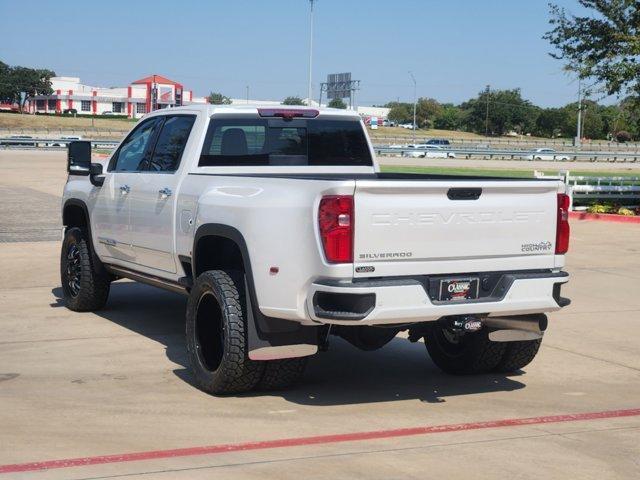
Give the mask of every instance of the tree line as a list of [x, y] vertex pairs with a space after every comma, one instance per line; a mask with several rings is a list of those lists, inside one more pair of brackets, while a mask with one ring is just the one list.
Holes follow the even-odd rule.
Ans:
[[[21, 112], [28, 98], [38, 95], [50, 95], [53, 93], [50, 79], [56, 75], [52, 70], [17, 66], [12, 66], [0, 61], [0, 103], [18, 104]], [[24, 96], [20, 95], [24, 92]]]
[[[472, 132], [484, 135], [498, 136], [513, 132], [520, 134], [551, 138], [562, 137], [575, 137], [577, 133], [578, 102], [574, 102], [558, 108], [545, 108], [537, 106], [523, 98], [519, 89], [501, 90], [484, 89], [475, 97], [457, 105], [449, 103], [441, 103], [431, 98], [419, 98], [416, 104], [416, 123], [418, 127]], [[616, 105], [602, 105], [592, 100], [582, 100], [582, 120], [581, 137], [592, 139], [609, 139], [613, 138], [623, 141], [640, 138], [640, 111], [632, 97], [628, 98]], [[383, 106], [390, 108], [388, 119], [400, 123], [413, 123], [413, 104], [406, 102], [390, 102]]]

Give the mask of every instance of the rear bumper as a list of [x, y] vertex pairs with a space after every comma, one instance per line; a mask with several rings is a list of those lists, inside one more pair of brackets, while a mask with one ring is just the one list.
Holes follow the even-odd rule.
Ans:
[[307, 308], [312, 321], [323, 324], [360, 325], [372, 325], [406, 323], [433, 321], [445, 316], [460, 315], [504, 316], [536, 313], [553, 312], [569, 304], [569, 300], [560, 296], [561, 285], [567, 282], [570, 276], [565, 272], [503, 272], [499, 281], [491, 294], [477, 300], [452, 303], [443, 303], [436, 301], [428, 277], [357, 281], [319, 281], [311, 285], [307, 303]]

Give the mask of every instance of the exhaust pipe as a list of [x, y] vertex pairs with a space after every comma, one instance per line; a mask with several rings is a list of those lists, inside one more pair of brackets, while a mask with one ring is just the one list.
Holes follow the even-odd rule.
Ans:
[[487, 317], [483, 319], [483, 324], [491, 329], [496, 329], [489, 333], [489, 340], [497, 342], [523, 341], [530, 340], [534, 340], [542, 338], [543, 334], [547, 327], [548, 321], [545, 314], [532, 314], [530, 315], [522, 315], [507, 317]]

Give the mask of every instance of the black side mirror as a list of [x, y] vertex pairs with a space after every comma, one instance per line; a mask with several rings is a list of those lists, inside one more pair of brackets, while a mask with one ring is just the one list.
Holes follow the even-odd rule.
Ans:
[[103, 168], [102, 164], [98, 163], [91, 163], [89, 169], [89, 178], [91, 183], [95, 186], [101, 187], [103, 184], [105, 179], [103, 175]]
[[68, 144], [67, 166], [67, 170], [70, 175], [89, 175], [89, 173], [91, 162], [91, 141], [73, 141]]

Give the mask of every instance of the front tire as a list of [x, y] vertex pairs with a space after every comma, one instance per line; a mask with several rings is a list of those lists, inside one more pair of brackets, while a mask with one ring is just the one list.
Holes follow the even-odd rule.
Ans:
[[191, 291], [187, 307], [186, 324], [187, 349], [196, 385], [205, 392], [218, 395], [248, 392], [257, 385], [263, 375], [264, 367], [263, 363], [250, 360], [248, 356], [247, 328], [245, 318], [244, 291], [241, 282], [235, 282], [228, 273], [220, 270], [211, 270], [203, 273], [197, 278]]
[[488, 331], [485, 327], [476, 332], [460, 334], [453, 331], [438, 322], [430, 322], [427, 333], [424, 339], [427, 350], [434, 363], [444, 372], [452, 374], [473, 374], [489, 372], [497, 367], [504, 355], [506, 347], [504, 343], [491, 342], [488, 337]]
[[100, 265], [95, 264], [100, 262], [93, 254], [89, 241], [87, 230], [75, 227], [67, 230], [62, 244], [60, 265], [61, 273], [61, 282], [66, 305], [70, 310], [79, 312], [100, 310], [105, 305], [109, 295], [111, 278], [108, 273], [103, 270]]
[[535, 357], [540, 347], [542, 339], [535, 340], [510, 342], [506, 343], [506, 351], [499, 364], [496, 366], [495, 371], [505, 373], [515, 372], [521, 369], [530, 363]]

